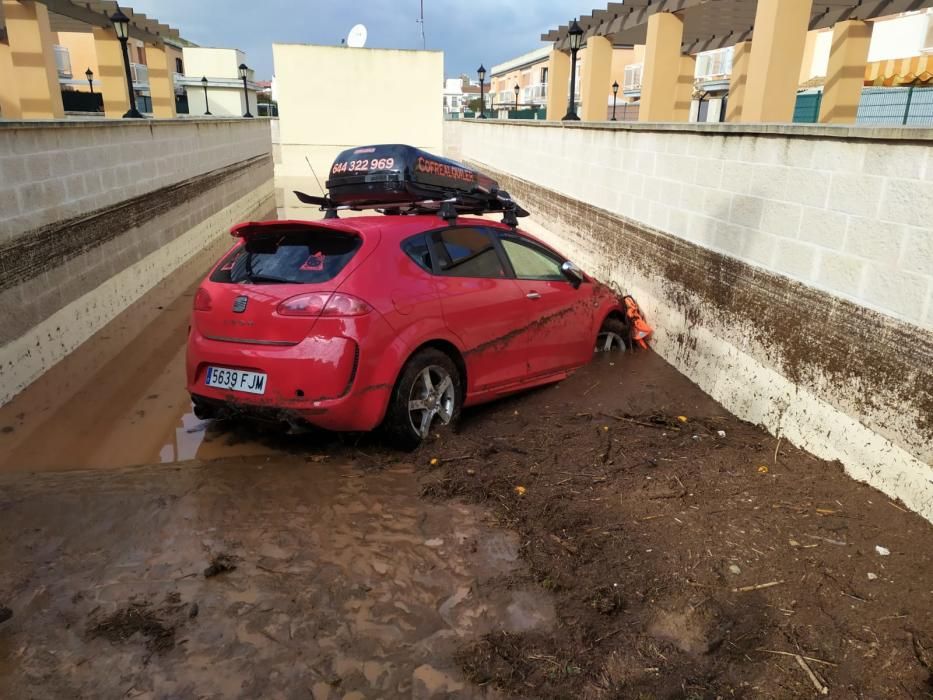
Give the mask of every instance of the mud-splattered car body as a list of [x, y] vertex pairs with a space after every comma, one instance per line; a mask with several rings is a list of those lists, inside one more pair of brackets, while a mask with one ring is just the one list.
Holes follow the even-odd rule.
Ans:
[[569, 276], [565, 257], [524, 232], [491, 220], [463, 216], [449, 221], [433, 215], [399, 216], [379, 215], [317, 221], [276, 221], [240, 224], [231, 231], [238, 242], [213, 269], [197, 291], [187, 350], [187, 387], [199, 412], [208, 416], [217, 405], [274, 409], [329, 430], [371, 431], [382, 422], [406, 362], [426, 347], [441, 351], [451, 359], [458, 372], [458, 405], [471, 405], [558, 380], [591, 359], [599, 329], [608, 317], [626, 318], [618, 296], [580, 271]]

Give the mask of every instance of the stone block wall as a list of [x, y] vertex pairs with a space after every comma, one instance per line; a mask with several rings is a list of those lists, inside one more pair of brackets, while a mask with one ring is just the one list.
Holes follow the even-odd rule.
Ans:
[[257, 120], [189, 120], [21, 122], [0, 123], [0, 316], [6, 321], [0, 328], [0, 403], [5, 402], [198, 251], [215, 242], [235, 221], [274, 215], [271, 148], [268, 122]]
[[854, 477], [866, 480], [933, 520], [933, 218], [929, 215], [933, 183], [933, 132], [920, 130], [872, 130], [818, 127], [719, 125], [581, 125], [467, 122], [446, 125], [446, 152], [488, 171], [534, 215], [524, 227], [575, 257], [586, 269], [636, 295], [657, 329], [655, 349], [730, 410], [825, 458], [840, 460]]

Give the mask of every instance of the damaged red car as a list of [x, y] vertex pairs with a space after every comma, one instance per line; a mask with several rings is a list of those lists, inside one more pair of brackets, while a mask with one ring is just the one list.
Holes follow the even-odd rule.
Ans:
[[[465, 166], [403, 145], [352, 148], [339, 156], [331, 169], [325, 198], [295, 193], [304, 201], [322, 206], [324, 220], [244, 222], [231, 229], [236, 242], [196, 291], [187, 348], [187, 384], [197, 416], [208, 419], [230, 410], [340, 431], [367, 431], [381, 427], [395, 445], [413, 448], [437, 425], [455, 422], [462, 408], [559, 380], [590, 360], [595, 350], [623, 349], [630, 341], [629, 325], [622, 302], [609, 288], [594, 281], [567, 258], [519, 229], [517, 218], [527, 214], [494, 181]], [[340, 218], [340, 210], [377, 210], [378, 214]], [[501, 212], [502, 222], [477, 216]]]

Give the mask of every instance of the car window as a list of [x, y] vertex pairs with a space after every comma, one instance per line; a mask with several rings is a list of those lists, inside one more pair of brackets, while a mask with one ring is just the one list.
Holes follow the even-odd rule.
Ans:
[[562, 261], [550, 251], [523, 239], [503, 236], [500, 241], [518, 279], [566, 281], [566, 277], [562, 273], [560, 268]]
[[283, 283], [313, 284], [327, 282], [334, 278], [352, 258], [361, 245], [361, 239], [341, 232], [299, 230], [285, 233], [277, 232], [266, 235], [251, 236], [244, 244], [233, 251], [224, 259], [211, 276], [211, 281], [225, 283], [247, 283], [260, 284]]
[[440, 274], [447, 276], [496, 278], [505, 278], [507, 274], [497, 251], [494, 240], [489, 231], [478, 227], [454, 227], [436, 232], [433, 236], [434, 248], [438, 258], [438, 267]]
[[428, 272], [432, 272], [432, 260], [429, 247], [426, 238], [423, 233], [405, 240], [402, 244], [402, 249], [413, 261]]

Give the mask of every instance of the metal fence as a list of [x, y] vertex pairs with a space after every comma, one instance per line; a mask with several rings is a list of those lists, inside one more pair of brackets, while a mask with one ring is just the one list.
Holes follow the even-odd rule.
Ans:
[[871, 87], [863, 89], [857, 114], [856, 123], [864, 124], [918, 126], [933, 126], [933, 87], [908, 86], [910, 87]]
[[[933, 127], [933, 87], [909, 86], [907, 87], [864, 87], [862, 92], [855, 122], [860, 125], [910, 126]], [[819, 117], [822, 93], [803, 93], [797, 95], [794, 112], [793, 121], [801, 123], [815, 123], [819, 121]]]

